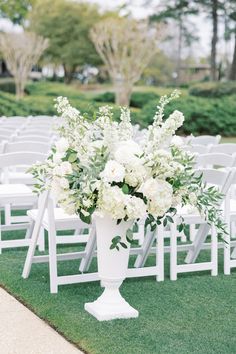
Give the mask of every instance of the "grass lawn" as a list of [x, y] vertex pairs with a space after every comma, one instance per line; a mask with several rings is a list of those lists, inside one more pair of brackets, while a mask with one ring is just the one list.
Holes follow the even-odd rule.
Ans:
[[[166, 259], [166, 280], [160, 283], [156, 282], [154, 277], [140, 278], [126, 280], [122, 287], [122, 293], [129, 303], [140, 311], [140, 318], [128, 320], [117, 320], [109, 322], [98, 322], [84, 310], [84, 303], [95, 300], [102, 291], [98, 282], [60, 286], [58, 295], [49, 295], [48, 264], [34, 264], [29, 280], [22, 280], [21, 274], [26, 252], [23, 248], [16, 250], [5, 250], [0, 257], [0, 284], [29, 307], [39, 316], [48, 322], [69, 340], [88, 353], [105, 354], [209, 354], [232, 354], [236, 352], [236, 318], [235, 314], [236, 302], [236, 271], [230, 276], [223, 276], [222, 271], [222, 253], [220, 257], [220, 275], [216, 277], [210, 277], [209, 272], [181, 275], [177, 281], [173, 282], [168, 279], [168, 255]], [[59, 274], [76, 273], [78, 268], [78, 261], [60, 262]], [[205, 253], [200, 257], [207, 259], [209, 253]], [[153, 264], [154, 259], [150, 257], [149, 264]], [[18, 231], [18, 237], [22, 231]]]

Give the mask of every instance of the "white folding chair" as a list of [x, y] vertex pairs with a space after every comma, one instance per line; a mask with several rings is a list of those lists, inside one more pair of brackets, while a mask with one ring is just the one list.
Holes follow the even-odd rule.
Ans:
[[[4, 153], [0, 155], [0, 169], [2, 172], [1, 177], [1, 181], [3, 184], [8, 186], [9, 190], [13, 184], [18, 184], [16, 185], [23, 184], [28, 184], [24, 182], [29, 182], [30, 185], [33, 181], [33, 177], [29, 174], [23, 172], [13, 172], [9, 169], [17, 167], [22, 167], [27, 168], [38, 161], [43, 161], [47, 156], [44, 154], [32, 152], [16, 152], [14, 153]], [[19, 208], [18, 199], [16, 203], [12, 202], [10, 204], [4, 203], [5, 217], [5, 222], [8, 226], [14, 222], [20, 221], [18, 219], [25, 219], [25, 217], [11, 217], [11, 208]], [[21, 201], [21, 206], [28, 206], [28, 204], [25, 204], [23, 197]], [[21, 173], [18, 176], [17, 173]], [[14, 173], [16, 174], [14, 178]]]
[[13, 142], [37, 142], [49, 144], [52, 144], [53, 140], [54, 142], [54, 137], [49, 137], [34, 135], [30, 135], [22, 136], [12, 135], [11, 140]]
[[235, 160], [235, 156], [233, 154], [232, 156], [224, 153], [214, 153], [210, 152], [212, 153], [202, 154], [198, 155], [196, 158], [196, 168], [215, 168], [213, 167], [223, 168], [232, 167], [234, 164]]
[[188, 141], [190, 144], [197, 145], [195, 144], [200, 145], [219, 144], [221, 139], [221, 136], [219, 135], [215, 136], [207, 135], [202, 135], [200, 136], [195, 136], [197, 137], [191, 136], [189, 137], [189, 141]]
[[6, 142], [4, 146], [3, 152], [6, 153], [25, 152], [30, 152], [46, 154], [50, 151], [51, 145], [49, 144], [44, 143], [40, 142], [36, 142], [32, 141], [33, 142]]
[[[23, 278], [28, 278], [31, 269], [32, 263], [38, 263], [49, 262], [50, 281], [50, 293], [57, 293], [59, 285], [69, 284], [99, 280], [97, 273], [80, 274], [59, 276], [57, 269], [57, 261], [77, 259], [82, 259], [88, 254], [94, 253], [96, 244], [95, 229], [93, 225], [88, 225], [82, 222], [78, 215], [66, 215], [61, 208], [55, 208], [53, 200], [47, 191], [42, 197], [38, 209], [28, 211], [28, 215], [31, 220], [31, 226], [30, 230], [31, 234], [30, 243], [22, 275]], [[84, 251], [76, 252], [70, 252], [61, 254], [57, 254], [57, 244], [68, 243], [70, 238], [73, 238], [72, 243], [79, 243], [84, 235], [68, 236], [60, 241], [61, 236], [57, 236], [57, 231], [70, 230], [87, 229], [88, 227], [90, 231], [87, 239], [88, 241]], [[48, 251], [48, 255], [38, 256], [35, 255], [35, 251], [37, 243], [39, 240], [39, 233], [41, 226], [48, 232], [48, 238], [49, 242]], [[82, 266], [88, 268], [88, 259], [85, 259], [85, 265], [81, 261]], [[89, 262], [92, 260], [89, 257]]]
[[[174, 219], [175, 221], [170, 227], [170, 276], [171, 280], [176, 280], [179, 273], [192, 272], [196, 271], [211, 270], [211, 275], [215, 277], [218, 273], [218, 245], [216, 228], [214, 224], [209, 225], [208, 223], [199, 213], [189, 214], [180, 209]], [[204, 239], [198, 253], [199, 254], [202, 249], [211, 249], [211, 260], [208, 262], [203, 262], [195, 263], [196, 257], [191, 263], [185, 264], [178, 264], [177, 259], [178, 251], [186, 251], [194, 249], [194, 245], [177, 245], [177, 233], [178, 235], [177, 227], [183, 220], [186, 225], [201, 225], [198, 232], [202, 235], [203, 228], [205, 230]], [[232, 169], [221, 171], [223, 170], [209, 169], [204, 169], [198, 172], [203, 174], [203, 180], [209, 185], [218, 187], [220, 192], [225, 192], [226, 193], [222, 204], [224, 208], [224, 219], [227, 223], [226, 217], [229, 203], [229, 187], [231, 184], [230, 180], [232, 177]], [[204, 242], [210, 230], [211, 232], [211, 243], [204, 243]], [[196, 240], [198, 240], [196, 235]]]
[[223, 143], [225, 144], [211, 145], [209, 147], [209, 152], [212, 153], [222, 153], [231, 155], [236, 153], [236, 144], [232, 143]]

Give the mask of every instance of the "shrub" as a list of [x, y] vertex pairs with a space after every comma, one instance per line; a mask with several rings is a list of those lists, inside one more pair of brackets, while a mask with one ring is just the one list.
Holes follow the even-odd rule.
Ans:
[[15, 94], [15, 84], [13, 80], [0, 80], [0, 91], [6, 92], [9, 93]]
[[95, 96], [93, 99], [94, 101], [99, 102], [110, 103], [114, 103], [115, 101], [115, 93], [111, 92], [106, 92]]
[[[147, 103], [152, 100], [156, 99], [157, 101], [159, 98], [159, 96], [154, 92], [133, 92], [131, 96], [130, 105], [132, 107], [137, 108], [141, 108]], [[114, 103], [115, 101], [115, 94], [112, 92], [105, 92], [94, 97], [94, 101], [99, 102]]]
[[207, 82], [199, 84], [193, 85], [189, 90], [189, 94], [193, 96], [206, 97], [215, 97], [213, 98], [221, 97], [227, 95], [229, 95], [236, 94], [236, 82], [231, 81], [233, 82]]
[[[176, 109], [182, 111], [185, 116], [185, 121], [183, 127], [180, 128], [180, 133], [188, 135], [189, 134], [220, 134], [224, 136], [235, 136], [236, 128], [236, 121], [235, 117], [236, 107], [236, 96], [233, 95], [228, 97], [226, 96], [219, 99], [217, 98], [209, 100], [200, 97], [184, 96], [177, 100], [170, 103], [167, 107], [165, 112], [167, 116]], [[150, 102], [146, 105], [143, 108], [138, 114], [137, 121], [142, 127], [146, 127], [151, 123], [156, 110], [157, 100]]]

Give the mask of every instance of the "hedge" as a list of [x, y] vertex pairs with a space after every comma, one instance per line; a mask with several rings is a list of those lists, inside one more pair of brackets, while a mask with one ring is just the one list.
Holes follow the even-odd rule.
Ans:
[[236, 82], [232, 81], [230, 82], [208, 82], [196, 84], [192, 86], [189, 90], [189, 94], [194, 96], [205, 97], [212, 97], [214, 98], [219, 97], [219, 98], [226, 95], [231, 95], [236, 94]]
[[[180, 130], [180, 133], [188, 135], [189, 134], [220, 134], [224, 136], [236, 136], [236, 95], [222, 97], [221, 99], [214, 98], [210, 100], [198, 97], [188, 96], [184, 96], [175, 101], [172, 101], [167, 107], [165, 112], [167, 116], [176, 109], [182, 111], [185, 116], [185, 121], [183, 126]], [[137, 116], [137, 120], [142, 127], [146, 127], [151, 123], [156, 110], [157, 101], [155, 100], [144, 106]]]
[[[150, 101], [153, 100], [157, 100], [161, 97], [154, 92], [133, 92], [131, 96], [130, 102], [130, 106], [136, 108], [141, 108]], [[106, 92], [93, 97], [94, 101], [99, 102], [110, 103], [114, 103], [115, 101], [115, 94], [112, 92]]]

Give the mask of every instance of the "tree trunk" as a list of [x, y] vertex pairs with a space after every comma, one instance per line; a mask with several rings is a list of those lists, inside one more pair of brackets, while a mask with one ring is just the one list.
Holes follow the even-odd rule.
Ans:
[[181, 75], [181, 65], [182, 49], [183, 31], [182, 18], [180, 18], [179, 27], [178, 44], [177, 60], [176, 73], [177, 71], [176, 84], [179, 84], [181, 80], [180, 73]]
[[129, 82], [125, 82], [125, 80], [119, 78], [115, 80], [114, 79], [115, 93], [115, 103], [120, 106], [124, 106], [129, 107], [132, 90], [132, 86], [134, 86]]
[[212, 12], [213, 30], [213, 34], [211, 44], [211, 77], [212, 81], [216, 81], [217, 79], [217, 66], [216, 61], [217, 51], [218, 31], [218, 0], [212, 0]]
[[66, 84], [70, 84], [73, 78], [73, 76], [75, 68], [73, 67], [69, 67], [64, 64], [63, 63], [64, 73], [64, 83]]
[[229, 79], [232, 80], [236, 80], [236, 25], [235, 27], [235, 34], [234, 47], [234, 51], [233, 58], [230, 71]]
[[15, 80], [16, 96], [17, 99], [19, 99], [23, 98], [24, 94], [24, 89], [25, 85], [19, 80]]

